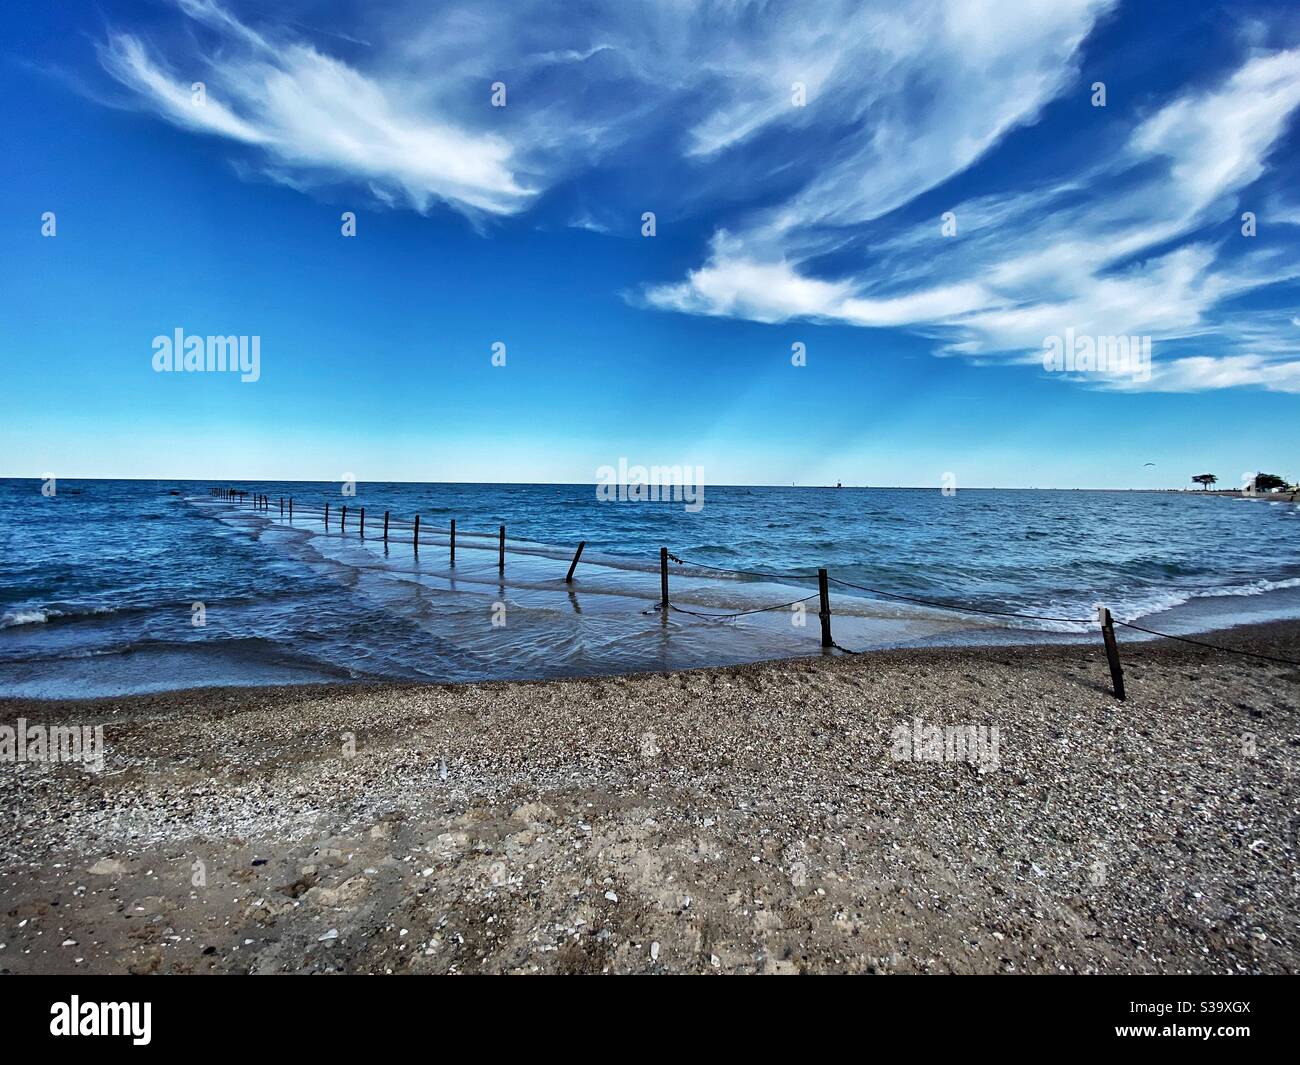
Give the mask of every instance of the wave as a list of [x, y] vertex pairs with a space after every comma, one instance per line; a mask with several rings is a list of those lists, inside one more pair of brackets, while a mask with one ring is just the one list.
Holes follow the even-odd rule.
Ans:
[[41, 610], [20, 610], [12, 612], [6, 612], [0, 619], [0, 629], [29, 624], [37, 624], [44, 623], [48, 620], [49, 612]]
[[54, 619], [84, 617], [116, 613], [116, 608], [99, 606], [95, 607], [60, 609], [52, 607], [34, 608], [22, 608], [4, 613], [0, 618], [0, 629], [4, 629], [32, 624], [44, 624]]
[[[1108, 605], [1115, 617], [1124, 621], [1135, 621], [1181, 607], [1195, 600], [1257, 596], [1300, 587], [1300, 578], [1289, 578], [1274, 580], [1260, 578], [1251, 582], [1214, 588], [1189, 589], [1181, 588], [1154, 588], [1117, 594]], [[1039, 623], [1044, 630], [1065, 633], [1082, 631], [1093, 624], [1090, 620], [1085, 627], [1078, 624], [1045, 622]], [[1065, 611], [1079, 607], [1045, 607], [1045, 611]], [[1037, 607], [1020, 607], [1027, 613], [1037, 612]], [[1090, 603], [1083, 613], [1091, 613], [1093, 608]]]

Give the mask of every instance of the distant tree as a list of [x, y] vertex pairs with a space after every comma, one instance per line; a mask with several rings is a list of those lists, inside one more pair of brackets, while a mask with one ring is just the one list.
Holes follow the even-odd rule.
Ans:
[[1283, 478], [1277, 475], [1269, 473], [1258, 473], [1255, 478], [1256, 491], [1269, 491], [1276, 488], [1285, 488], [1287, 483]]
[[1210, 485], [1217, 483], [1217, 476], [1212, 474], [1199, 474], [1191, 478], [1194, 483], [1198, 483], [1202, 485], [1206, 491]]

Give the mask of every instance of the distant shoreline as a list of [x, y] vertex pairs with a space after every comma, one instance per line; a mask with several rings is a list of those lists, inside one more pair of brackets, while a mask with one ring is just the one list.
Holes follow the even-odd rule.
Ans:
[[[1256, 496], [1247, 496], [1239, 489], [1209, 489], [1174, 487], [1099, 487], [1077, 486], [1065, 487], [958, 485], [954, 492], [1028, 492], [1161, 493], [1226, 496], [1232, 498], [1274, 498], [1292, 502], [1300, 501], [1300, 492], [1261, 493]], [[81, 483], [116, 483], [172, 485], [179, 484], [220, 485], [237, 488], [242, 485], [295, 484], [314, 485], [338, 485], [339, 479], [259, 477], [232, 478], [226, 477], [90, 477], [70, 475], [58, 477], [58, 482]], [[893, 491], [924, 492], [943, 491], [943, 485], [834, 485], [754, 483], [707, 483], [707, 489], [767, 489], [821, 491]], [[595, 488], [597, 481], [471, 481], [380, 479], [363, 479], [358, 484], [406, 486], [455, 486]], [[41, 483], [45, 478], [32, 475], [0, 475], [0, 482], [11, 481]]]

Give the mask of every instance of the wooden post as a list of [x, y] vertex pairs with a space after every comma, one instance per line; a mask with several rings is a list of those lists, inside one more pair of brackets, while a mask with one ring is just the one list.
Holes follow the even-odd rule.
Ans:
[[279, 509], [280, 517], [283, 518], [284, 516], [284, 497], [279, 497]]
[[418, 555], [418, 539], [420, 519], [419, 515], [417, 514], [414, 521], [413, 538], [413, 546], [414, 550]]
[[329, 505], [328, 501], [325, 506], [324, 515], [324, 524], [327, 531], [328, 529]]
[[1125, 701], [1126, 697], [1122, 669], [1113, 627], [1113, 620], [1109, 610], [1100, 604], [1097, 609], [1100, 623], [1115, 696], [1121, 701]]
[[292, 522], [293, 516], [293, 500], [290, 496], [289, 503], [289, 517]]
[[504, 572], [505, 562], [505, 525], [499, 526], [499, 572]]
[[346, 505], [342, 505], [341, 510], [341, 514], [340, 529], [341, 533], [345, 531], [347, 509]]
[[833, 647], [833, 641], [831, 631], [831, 616], [829, 596], [827, 570], [819, 567], [818, 578], [820, 609], [819, 614], [821, 626], [821, 645], [824, 649]]
[[389, 519], [389, 513], [386, 509], [384, 516], [383, 539], [386, 544], [388, 539]]
[[365, 509], [363, 506], [360, 511], [360, 537], [364, 539], [365, 531]]
[[450, 521], [450, 562], [453, 566], [455, 562], [456, 534], [456, 521], [453, 517]]
[[585, 540], [579, 543], [565, 579], [566, 583], [572, 583], [574, 572], [584, 549], [585, 545]]
[[661, 547], [660, 552], [661, 587], [661, 600], [660, 607], [662, 624], [667, 624], [667, 620], [669, 608], [668, 575], [668, 553], [666, 547]]

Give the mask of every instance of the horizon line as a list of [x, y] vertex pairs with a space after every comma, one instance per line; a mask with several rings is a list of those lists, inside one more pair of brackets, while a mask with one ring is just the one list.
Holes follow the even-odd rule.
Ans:
[[[345, 484], [345, 479], [326, 479], [266, 477], [235, 479], [227, 477], [77, 476], [56, 475], [55, 481], [157, 482], [174, 481], [235, 485], [240, 483], [257, 484], [285, 482], [326, 485]], [[954, 486], [954, 491], [1085, 491], [1108, 492], [1190, 492], [1209, 495], [1225, 492], [1240, 492], [1239, 488], [1130, 487], [1112, 488], [1090, 486], [1044, 487], [1029, 485], [978, 485], [968, 487]], [[506, 486], [599, 487], [600, 481], [510, 481], [398, 480], [356, 479], [356, 485], [481, 485]], [[843, 490], [943, 491], [944, 485], [853, 485], [749, 483], [711, 484], [704, 482], [702, 488], [794, 488], [837, 491]], [[0, 481], [44, 481], [44, 476], [0, 474]], [[673, 487], [669, 482], [662, 487]]]

